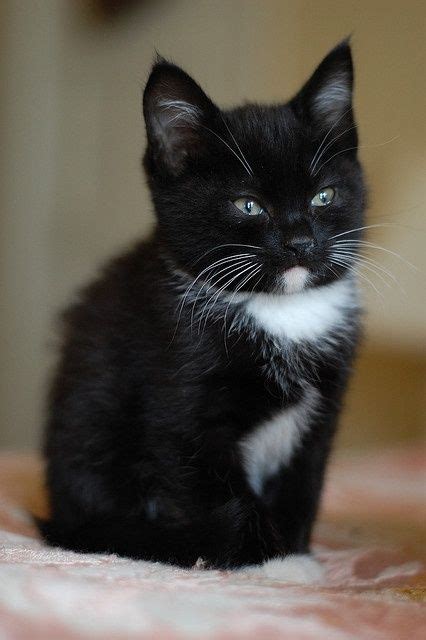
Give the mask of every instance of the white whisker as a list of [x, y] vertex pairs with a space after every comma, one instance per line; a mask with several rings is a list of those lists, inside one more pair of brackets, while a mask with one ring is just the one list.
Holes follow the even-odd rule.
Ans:
[[335, 235], [330, 237], [329, 240], [333, 240], [333, 239], [359, 231], [373, 228], [377, 228], [389, 226], [389, 223], [377, 223], [375, 224], [367, 225], [349, 230]]
[[330, 267], [330, 265], [324, 264], [324, 265], [337, 279], [339, 276], [339, 275], [335, 270]]
[[339, 255], [351, 257], [361, 262], [369, 265], [384, 273], [391, 279], [399, 286], [399, 282], [393, 274], [393, 273], [388, 270], [371, 258], [357, 253], [351, 250], [344, 247], [342, 251], [340, 248], [332, 248], [334, 255]]
[[[191, 320], [190, 325], [192, 329], [194, 315], [196, 306], [202, 292], [205, 297], [209, 290], [214, 286], [213, 281], [216, 277], [225, 272], [225, 275], [216, 282], [218, 282], [224, 277], [225, 277], [230, 273], [230, 269], [237, 268], [233, 270], [235, 270], [241, 266], [245, 266], [247, 264], [251, 264], [251, 260], [249, 261], [245, 257], [238, 259], [232, 260], [231, 264], [226, 264], [226, 266], [218, 271], [215, 271], [202, 285], [199, 289], [193, 302], [191, 316]], [[204, 292], [203, 290], [207, 285], [207, 288]]]
[[[224, 345], [227, 356], [229, 355], [228, 351], [227, 342], [227, 338], [229, 335], [226, 328], [227, 322], [227, 316], [230, 306], [234, 299], [237, 293], [254, 277], [263, 269], [260, 265], [251, 273], [237, 286], [230, 299], [226, 308], [224, 315], [223, 329], [224, 335]], [[254, 289], [260, 281], [263, 276], [262, 273], [260, 277], [253, 286], [251, 293]]]
[[192, 282], [186, 291], [184, 295], [184, 301], [187, 294], [200, 278], [207, 272], [220, 265], [225, 263], [234, 261], [244, 257], [250, 257], [254, 254], [237, 254], [232, 256], [228, 256], [220, 259], [209, 265], [202, 270]]
[[[218, 291], [212, 295], [203, 308], [201, 314], [199, 321], [199, 332], [204, 315], [205, 317], [203, 332], [204, 333], [208, 318], [218, 299], [222, 292], [233, 282], [240, 277], [249, 270], [257, 265], [250, 264], [250, 265], [235, 275], [230, 279], [226, 283], [220, 287]], [[205, 314], [208, 307], [208, 311], [206, 317]], [[211, 301], [210, 307], [208, 303]]]
[[219, 139], [231, 152], [239, 161], [245, 169], [250, 176], [250, 177], [254, 176], [250, 168], [245, 163], [231, 146], [218, 134], [215, 131], [204, 125], [199, 125], [203, 128], [207, 130]]
[[[353, 255], [344, 253], [331, 253], [332, 257], [339, 258], [343, 259], [348, 258], [358, 267], [366, 269], [373, 273], [384, 283], [386, 287], [391, 288], [391, 285], [385, 277], [378, 271], [378, 267], [365, 262], [366, 261]], [[396, 283], [397, 283], [396, 279], [392, 278]], [[391, 277], [389, 273], [389, 277]]]
[[241, 163], [251, 177], [253, 174], [252, 169], [242, 153], [239, 147], [224, 120], [226, 126], [236, 145], [239, 150], [241, 157], [235, 151], [221, 136], [207, 126], [202, 124], [201, 121], [202, 112], [198, 107], [182, 100], [160, 100], [159, 105], [163, 111], [176, 111], [174, 116], [169, 117], [167, 124], [169, 126], [176, 122], [178, 123], [181, 121], [193, 128], [201, 127], [208, 131], [218, 138], [234, 155]]
[[344, 116], [345, 116], [349, 113], [352, 108], [352, 106], [346, 110], [330, 128], [323, 138], [310, 164], [309, 169], [310, 170], [311, 170], [313, 165], [316, 160], [316, 159], [328, 137], [337, 125], [340, 123]]
[[[407, 265], [414, 270], [418, 272], [419, 268], [407, 260], [402, 256], [396, 252], [387, 248], [381, 246], [370, 242], [369, 241], [352, 239], [353, 240], [338, 241], [334, 244], [338, 244], [342, 246], [353, 246], [351, 247], [359, 246], [367, 248], [380, 250], [385, 252], [394, 256], [403, 262]], [[378, 225], [369, 225], [372, 226], [380, 226]]]
[[[244, 266], [253, 264], [253, 261], [247, 261], [242, 264], [238, 263], [236, 266], [235, 263], [227, 266], [226, 273], [217, 279], [216, 278], [217, 274], [215, 273], [206, 281], [193, 302], [192, 308], [191, 319], [191, 330], [192, 328], [193, 318], [195, 314], [195, 309], [199, 298], [199, 294], [203, 292], [203, 297], [208, 300], [205, 302], [205, 306], [208, 305], [209, 298], [208, 297], [208, 291], [215, 287], [215, 292], [211, 295], [215, 295], [217, 288], [218, 284], [228, 277], [230, 275]], [[207, 289], [203, 291], [203, 287], [207, 285]]]
[[[212, 288], [216, 289], [218, 284], [225, 279], [230, 275], [241, 268], [249, 265], [252, 266], [254, 262], [245, 260], [247, 261], [235, 263], [229, 265], [223, 269], [218, 273], [213, 274], [211, 278], [206, 282], [204, 286], [207, 284], [207, 288], [204, 292], [202, 286], [196, 296], [192, 306], [191, 319], [190, 327], [192, 332], [193, 321], [195, 313], [195, 310], [201, 291], [203, 291], [203, 296], [207, 297], [208, 293]], [[216, 280], [216, 276], [223, 272], [224, 271], [226, 273], [217, 279]], [[206, 306], [208, 303], [207, 299]]]
[[317, 169], [313, 175], [316, 176], [326, 164], [328, 164], [331, 160], [337, 156], [349, 151], [361, 149], [366, 148], [375, 148], [383, 146], [390, 143], [401, 137], [398, 135], [382, 143], [371, 145], [363, 145], [350, 147], [335, 153], [322, 164], [319, 169]]
[[370, 285], [380, 298], [384, 298], [383, 294], [382, 294], [365, 274], [363, 274], [357, 269], [349, 263], [343, 260], [335, 258], [330, 258], [330, 262], [335, 263], [333, 264], [339, 265], [346, 268], [354, 273], [359, 277], [363, 279], [370, 284]]
[[344, 135], [352, 130], [357, 128], [357, 127], [354, 123], [354, 125], [346, 129], [338, 135], [336, 136], [329, 142], [325, 146], [322, 150], [320, 154], [312, 167], [310, 167], [310, 171], [315, 174], [315, 170], [319, 163], [321, 159], [324, 155], [328, 148], [333, 145], [334, 141], [335, 142]]
[[[208, 292], [214, 288], [215, 290], [212, 295], [213, 297], [217, 290], [217, 285], [224, 280], [229, 276], [236, 271], [239, 271], [242, 267], [249, 266], [253, 266], [253, 261], [247, 261], [244, 263], [236, 266], [233, 264], [229, 266], [226, 273], [222, 276], [216, 280], [216, 273], [204, 284], [208, 285], [207, 289], [203, 292], [204, 298], [206, 301], [204, 306], [201, 312], [201, 318], [211, 298], [208, 297]], [[193, 320], [195, 313], [195, 308], [198, 301], [199, 296], [197, 295], [192, 306], [191, 321], [191, 331], [192, 327]]]
[[235, 144], [242, 158], [247, 166], [250, 170], [253, 176], [253, 172], [251, 167], [241, 149], [238, 143], [228, 125], [223, 117], [221, 113], [222, 120], [227, 130]]
[[204, 268], [191, 282], [185, 291], [181, 300], [176, 310], [176, 312], [178, 315], [176, 326], [172, 338], [171, 345], [176, 335], [182, 314], [184, 306], [192, 289], [200, 279], [204, 275], [216, 267], [226, 263], [234, 263], [242, 258], [254, 257], [254, 254], [245, 253], [247, 254], [237, 254], [230, 256], [225, 257], [218, 260]]
[[229, 244], [224, 244], [218, 245], [210, 249], [203, 254], [192, 263], [190, 264], [195, 264], [208, 254], [221, 248], [230, 247], [238, 247], [251, 248], [255, 249], [262, 250], [262, 247], [255, 245], [239, 244], [227, 243]]

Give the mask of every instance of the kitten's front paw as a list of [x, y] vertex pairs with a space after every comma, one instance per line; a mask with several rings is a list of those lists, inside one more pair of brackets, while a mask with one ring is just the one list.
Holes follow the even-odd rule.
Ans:
[[320, 564], [308, 554], [290, 555], [284, 557], [274, 558], [267, 561], [262, 565], [258, 567], [247, 568], [247, 572], [252, 572], [256, 575], [286, 582], [298, 584], [313, 584], [318, 583], [324, 580], [324, 571]]

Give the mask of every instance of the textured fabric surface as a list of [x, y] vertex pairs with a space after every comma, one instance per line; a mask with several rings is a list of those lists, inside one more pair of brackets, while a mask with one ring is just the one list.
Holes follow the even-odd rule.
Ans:
[[82, 555], [47, 547], [38, 538], [28, 513], [46, 514], [41, 464], [35, 456], [11, 454], [0, 456], [0, 639], [39, 640], [90, 638], [106, 640], [142, 638], [169, 639], [203, 638], [228, 640], [257, 638], [398, 640], [424, 638], [426, 628], [424, 547], [426, 515], [425, 505], [426, 469], [426, 452], [418, 448], [414, 450], [384, 452], [336, 459], [330, 469], [320, 520], [316, 529], [314, 553], [325, 569], [325, 580], [317, 586], [300, 586], [245, 573], [179, 569], [154, 563], [138, 562], [107, 555]]

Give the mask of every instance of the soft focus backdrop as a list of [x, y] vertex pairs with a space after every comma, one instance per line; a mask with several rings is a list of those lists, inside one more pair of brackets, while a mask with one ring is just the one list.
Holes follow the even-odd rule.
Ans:
[[[351, 33], [357, 74], [355, 102], [360, 129], [361, 152], [371, 189], [370, 224], [387, 224], [371, 230], [369, 239], [399, 254], [419, 268], [417, 272], [391, 253], [377, 251], [373, 256], [396, 277], [386, 285], [372, 273], [364, 272], [381, 295], [364, 281], [367, 305], [366, 336], [344, 414], [339, 446], [376, 446], [423, 438], [426, 413], [426, 370], [425, 275], [426, 271], [425, 154], [425, 2], [410, 0], [345, 2], [288, 0], [136, 0], [125, 2], [82, 2], [62, 0], [2, 0], [0, 7], [1, 138], [0, 247], [0, 447], [33, 448], [39, 444], [48, 371], [54, 360], [54, 315], [105, 259], [151, 229], [153, 212], [139, 167], [144, 138], [140, 109], [141, 91], [156, 49], [187, 69], [219, 104], [228, 105], [244, 100], [275, 101], [289, 98], [332, 46]], [[127, 6], [127, 11], [101, 11], [102, 6]]]

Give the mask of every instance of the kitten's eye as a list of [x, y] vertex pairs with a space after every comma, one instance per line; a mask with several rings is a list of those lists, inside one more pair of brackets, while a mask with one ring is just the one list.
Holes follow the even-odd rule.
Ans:
[[260, 215], [266, 211], [266, 209], [262, 207], [259, 203], [252, 199], [248, 198], [241, 198], [236, 200], [233, 204], [244, 213], [248, 215], [255, 216]]
[[317, 193], [311, 201], [311, 205], [315, 207], [323, 207], [329, 205], [333, 200], [335, 196], [335, 190], [331, 187], [324, 187], [321, 191]]

